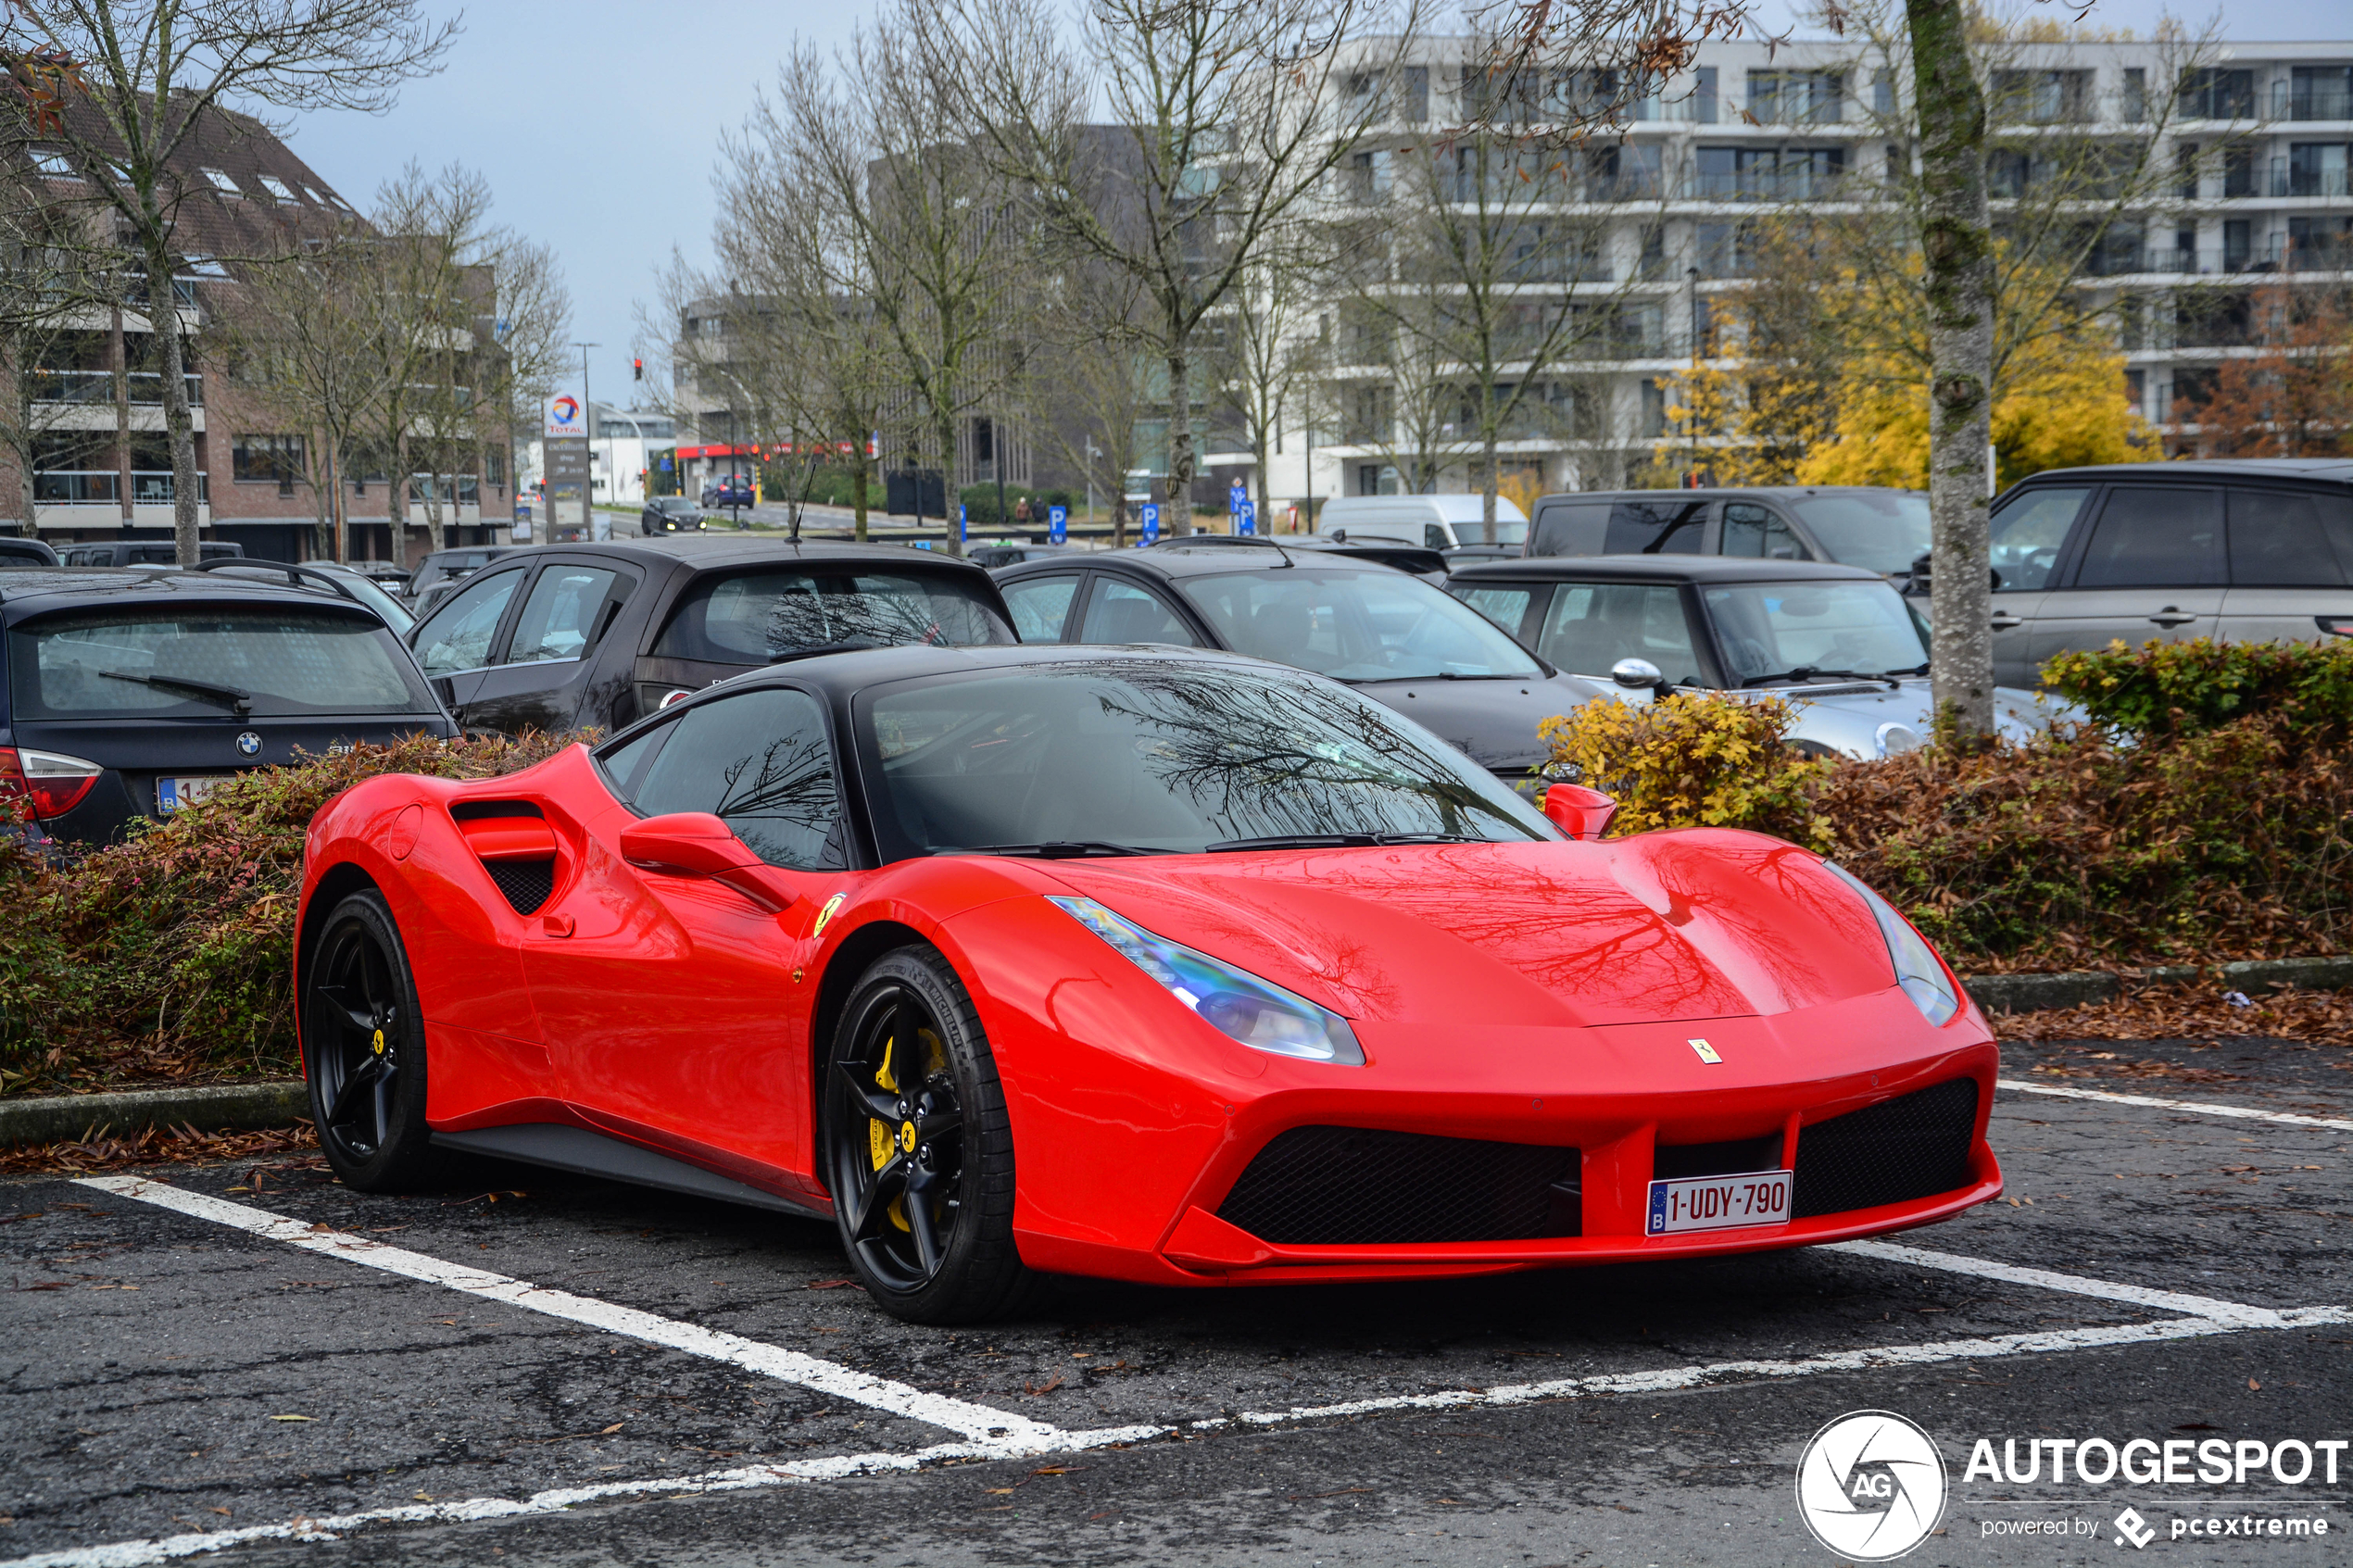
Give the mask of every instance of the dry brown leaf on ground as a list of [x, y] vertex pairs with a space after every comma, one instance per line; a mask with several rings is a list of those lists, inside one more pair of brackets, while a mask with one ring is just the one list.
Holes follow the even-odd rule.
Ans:
[[187, 1128], [148, 1128], [135, 1135], [111, 1135], [0, 1149], [0, 1174], [88, 1174], [147, 1165], [210, 1163], [270, 1155], [316, 1150], [317, 1137], [309, 1123], [285, 1128], [198, 1133]]
[[[2224, 999], [2224, 990], [2210, 985], [2145, 986], [2111, 999], [2068, 1008], [1994, 1015], [1991, 1021], [1999, 1038], [2031, 1041], [2101, 1039], [2137, 1040], [2242, 1037], [2263, 1037], [2353, 1047], [2353, 990], [2288, 990], [2249, 998], [2251, 1006], [2238, 1007]], [[2177, 1075], [2194, 1069], [2152, 1075]]]

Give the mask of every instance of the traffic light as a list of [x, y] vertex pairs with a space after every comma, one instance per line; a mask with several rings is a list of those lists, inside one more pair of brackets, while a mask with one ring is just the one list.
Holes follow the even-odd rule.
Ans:
[[633, 358], [633, 381], [642, 381], [644, 370], [642, 358]]

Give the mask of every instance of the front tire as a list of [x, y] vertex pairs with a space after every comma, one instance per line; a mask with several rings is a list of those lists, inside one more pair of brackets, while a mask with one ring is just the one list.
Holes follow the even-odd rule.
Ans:
[[828, 1174], [839, 1233], [853, 1270], [875, 1303], [901, 1320], [936, 1325], [982, 1321], [1010, 1311], [1026, 1293], [1032, 1277], [1020, 1261], [1013, 1236], [1013, 1148], [1000, 1081], [969, 995], [944, 957], [927, 947], [905, 947], [885, 955], [869, 966], [849, 1000], [837, 1033], [824, 1096]]
[[349, 895], [332, 909], [305, 964], [301, 1017], [306, 1080], [322, 1153], [346, 1185], [366, 1192], [398, 1192], [429, 1185], [439, 1164], [427, 1128], [425, 1043], [413, 980], [396, 923], [382, 895], [371, 888]]

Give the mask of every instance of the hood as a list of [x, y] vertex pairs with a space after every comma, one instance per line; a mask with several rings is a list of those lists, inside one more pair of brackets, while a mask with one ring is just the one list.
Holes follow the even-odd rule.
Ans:
[[1409, 717], [1486, 768], [1502, 774], [1521, 774], [1547, 759], [1550, 750], [1538, 739], [1538, 728], [1545, 719], [1565, 714], [1616, 687], [1571, 674], [1519, 679], [1443, 679], [1354, 683], [1353, 689]]
[[1775, 1014], [1889, 989], [1894, 967], [1870, 912], [1807, 850], [1755, 834], [1705, 829], [1650, 834], [1621, 840], [1275, 852], [1053, 862], [1051, 875], [1156, 934], [1235, 963], [1354, 1019], [1389, 1022], [1566, 1026]]
[[[1752, 698], [1769, 696], [1790, 702], [1798, 713], [1789, 738], [1812, 743], [1857, 759], [1871, 759], [1912, 749], [1928, 739], [1932, 727], [1934, 709], [1931, 683], [1927, 678], [1908, 678], [1893, 689], [1883, 681], [1859, 681], [1731, 690], [1720, 694]], [[2078, 705], [2055, 696], [2019, 688], [1994, 688], [1995, 723], [2004, 739], [2020, 743], [2048, 730], [2054, 721], [2083, 721], [2088, 716]], [[1901, 724], [1912, 736], [1890, 735], [1894, 746], [1887, 749], [1879, 734], [1882, 725]], [[1616, 692], [1609, 693], [1637, 706], [1654, 699], [1652, 691]]]

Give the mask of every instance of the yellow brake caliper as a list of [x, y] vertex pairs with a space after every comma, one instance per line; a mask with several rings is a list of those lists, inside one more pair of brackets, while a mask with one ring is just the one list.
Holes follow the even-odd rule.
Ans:
[[[875, 1170], [879, 1171], [887, 1164], [899, 1139], [897, 1132], [881, 1120], [870, 1118], [869, 1137], [871, 1161]], [[875, 1073], [875, 1081], [877, 1086], [888, 1092], [897, 1093], [900, 1086], [892, 1070], [894, 1040], [887, 1041], [883, 1060]], [[903, 1232], [911, 1229], [904, 1214], [903, 1198], [893, 1198], [887, 1211], [893, 1223]]]

